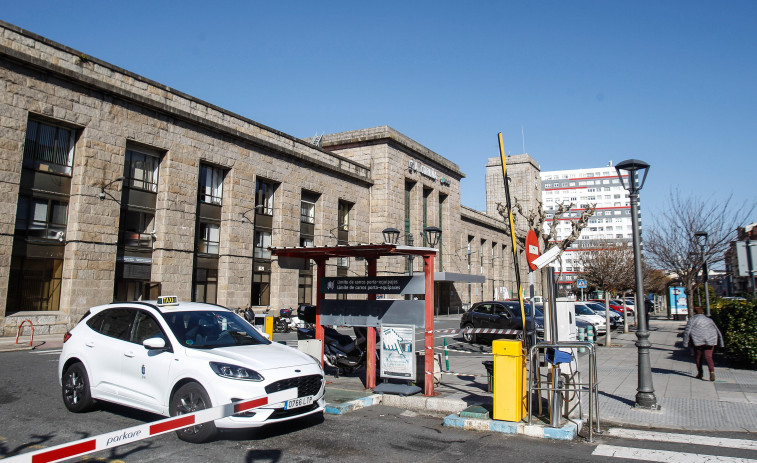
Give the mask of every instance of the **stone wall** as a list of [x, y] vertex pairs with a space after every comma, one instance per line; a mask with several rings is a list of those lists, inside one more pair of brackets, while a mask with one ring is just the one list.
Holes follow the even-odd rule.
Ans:
[[[99, 199], [100, 188], [124, 173], [124, 157], [127, 146], [147, 147], [163, 154], [160, 163], [152, 273], [152, 280], [161, 283], [163, 294], [175, 294], [184, 300], [190, 300], [193, 263], [199, 166], [202, 161], [225, 169], [219, 268], [219, 303], [237, 308], [249, 303], [251, 280], [252, 224], [241, 216], [254, 205], [254, 184], [258, 177], [279, 183], [274, 210], [273, 246], [295, 246], [299, 244], [299, 199], [302, 188], [321, 194], [316, 244], [324, 244], [329, 230], [337, 227], [337, 205], [340, 198], [354, 203], [350, 242], [369, 241], [371, 171], [367, 166], [327, 151], [124, 70], [5, 23], [0, 25], [0, 176], [1, 211], [0, 226], [0, 323], [4, 335], [15, 335], [16, 326], [26, 318], [34, 322], [37, 334], [65, 332], [89, 307], [112, 301], [113, 293], [121, 193], [120, 182], [107, 187], [113, 198]], [[77, 129], [69, 205], [60, 310], [55, 312], [30, 312], [21, 307], [5, 307], [26, 126], [29, 117], [38, 117]], [[278, 271], [274, 263], [271, 306], [291, 305], [297, 296], [297, 271]]]

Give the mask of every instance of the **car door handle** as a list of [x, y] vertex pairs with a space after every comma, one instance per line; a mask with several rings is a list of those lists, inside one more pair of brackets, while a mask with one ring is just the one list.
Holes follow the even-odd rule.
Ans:
[[95, 343], [91, 341], [84, 344], [88, 347], [94, 347], [95, 345]]
[[130, 352], [126, 352], [123, 354], [127, 357], [131, 358], [135, 356], [135, 353], [132, 351], [128, 351]]

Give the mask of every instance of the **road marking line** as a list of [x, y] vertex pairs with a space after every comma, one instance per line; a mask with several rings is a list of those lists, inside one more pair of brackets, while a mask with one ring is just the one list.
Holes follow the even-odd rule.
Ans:
[[725, 438], [699, 435], [691, 435], [659, 432], [640, 430], [616, 428], [610, 428], [607, 433], [611, 436], [631, 439], [664, 442], [684, 443], [708, 446], [733, 448], [751, 450], [757, 450], [757, 441], [753, 440]]
[[62, 350], [60, 349], [59, 350], [55, 350], [35, 351], [30, 351], [30, 353], [37, 355], [45, 355], [60, 354]]
[[714, 455], [687, 453], [626, 447], [599, 444], [591, 455], [609, 457], [630, 459], [656, 462], [679, 463], [757, 463], [757, 460]]

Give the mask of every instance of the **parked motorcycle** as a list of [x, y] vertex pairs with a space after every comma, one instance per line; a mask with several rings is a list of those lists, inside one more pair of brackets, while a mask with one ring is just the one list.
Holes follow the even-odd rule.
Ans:
[[[364, 366], [366, 363], [367, 327], [353, 327], [355, 339], [348, 335], [340, 333], [332, 327], [324, 326], [324, 363], [336, 369], [336, 377], [343, 372], [348, 374]], [[298, 316], [307, 326], [297, 328], [298, 339], [315, 339], [315, 306], [302, 305], [298, 309]]]
[[297, 315], [292, 313], [292, 308], [286, 309], [280, 309], [280, 317], [287, 325], [289, 330], [295, 330], [303, 326], [303, 323]]

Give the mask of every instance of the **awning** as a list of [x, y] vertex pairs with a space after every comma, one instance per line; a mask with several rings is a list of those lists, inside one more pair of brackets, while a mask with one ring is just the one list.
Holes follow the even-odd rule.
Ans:
[[482, 283], [486, 282], [485, 281], [485, 277], [481, 275], [470, 274], [466, 274], [447, 272], [434, 272], [434, 281], [437, 282], [441, 281], [452, 282]]

